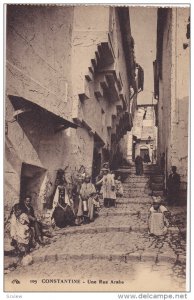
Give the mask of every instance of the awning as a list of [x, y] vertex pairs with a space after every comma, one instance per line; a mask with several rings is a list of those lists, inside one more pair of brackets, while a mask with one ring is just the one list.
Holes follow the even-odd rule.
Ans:
[[57, 115], [54, 113], [24, 98], [16, 96], [10, 95], [9, 94], [9, 98], [15, 110], [14, 114], [13, 115], [14, 118], [19, 119], [19, 117], [27, 114], [30, 115], [30, 114], [37, 117], [37, 120], [41, 120], [43, 118], [47, 118], [45, 119], [51, 120], [54, 125], [55, 129], [55, 132], [66, 129], [70, 127], [72, 128], [76, 128], [79, 126], [78, 125], [69, 120]]

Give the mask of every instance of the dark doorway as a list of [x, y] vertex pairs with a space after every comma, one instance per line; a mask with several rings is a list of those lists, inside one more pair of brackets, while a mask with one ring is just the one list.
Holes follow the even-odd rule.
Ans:
[[35, 208], [37, 208], [39, 206], [37, 202], [37, 200], [42, 182], [43, 182], [46, 170], [45, 169], [38, 166], [37, 166], [24, 163], [23, 162], [21, 171], [20, 190], [20, 201], [24, 201], [23, 200], [26, 195], [30, 195], [32, 198], [32, 203]]
[[142, 148], [144, 149], [140, 149], [140, 155], [144, 161], [144, 158], [145, 154], [149, 154], [149, 149], [148, 149]]
[[95, 183], [96, 177], [99, 175], [101, 167], [101, 153], [99, 153], [99, 149], [96, 147], [94, 147], [93, 155], [93, 159], [92, 174], [92, 182]]

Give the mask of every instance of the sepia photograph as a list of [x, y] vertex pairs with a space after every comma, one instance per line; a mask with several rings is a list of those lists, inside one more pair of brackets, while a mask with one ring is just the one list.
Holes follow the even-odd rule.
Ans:
[[4, 112], [4, 223], [4, 259], [3, 274], [4, 292], [186, 292], [190, 292], [190, 241], [189, 237], [190, 221], [189, 167], [190, 89], [190, 5], [179, 6], [102, 4], [4, 4], [4, 65], [5, 69]]

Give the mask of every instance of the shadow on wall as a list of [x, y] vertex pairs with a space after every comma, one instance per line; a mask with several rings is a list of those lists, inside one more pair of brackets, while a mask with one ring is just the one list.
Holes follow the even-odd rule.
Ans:
[[21, 167], [21, 160], [16, 151], [14, 146], [8, 137], [6, 135], [5, 142], [5, 155], [7, 160], [11, 166], [13, 170], [15, 170], [16, 173], [21, 172], [19, 172]]

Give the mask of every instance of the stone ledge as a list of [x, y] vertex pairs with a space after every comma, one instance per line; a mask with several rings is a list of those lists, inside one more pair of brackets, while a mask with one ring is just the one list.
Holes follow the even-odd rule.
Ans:
[[56, 233], [56, 235], [64, 236], [74, 234], [92, 234], [96, 233], [115, 232], [123, 232], [130, 233], [131, 231], [138, 232], [144, 232], [149, 229], [148, 228], [147, 226], [143, 226], [143, 225], [138, 227], [124, 226], [107, 226], [89, 227], [79, 227], [77, 228], [72, 230], [71, 228], [63, 231], [61, 232]]
[[[177, 260], [177, 259], [176, 255], [170, 255], [160, 254], [149, 252], [143, 252], [141, 255], [139, 252], [129, 253], [114, 253], [110, 254], [105, 252], [105, 253], [98, 254], [100, 253], [84, 253], [79, 254], [75, 253], [65, 253], [49, 255], [38, 256], [34, 256], [33, 258], [33, 262], [53, 262], [63, 260], [77, 260], [81, 261], [86, 260], [106, 260], [113, 261], [117, 260], [126, 262], [126, 263], [131, 261], [148, 262], [158, 263], [163, 262], [173, 263], [174, 264]], [[185, 263], [186, 259], [182, 261]]]
[[177, 257], [175, 253], [174, 255], [172, 254], [159, 253], [158, 256], [158, 262], [169, 262], [174, 264], [177, 260]]
[[148, 251], [144, 251], [141, 255], [141, 261], [149, 261], [156, 262], [156, 261], [158, 258], [158, 253], [154, 253], [152, 250], [152, 252]]
[[[134, 199], [133, 201], [134, 197], [130, 198], [128, 197], [122, 200], [117, 202], [116, 200], [116, 204], [118, 205], [123, 204], [152, 204], [152, 199], [150, 199], [146, 201], [137, 200], [135, 201]], [[141, 199], [140, 195], [139, 197], [136, 196], [135, 198], [137, 198]], [[131, 198], [132, 200], [130, 200]]]
[[168, 227], [168, 232], [177, 234], [178, 232], [179, 234], [179, 228], [177, 227]]
[[[100, 217], [111, 216], [135, 216], [139, 215], [137, 210], [137, 212], [132, 211], [128, 211], [124, 210], [126, 211], [116, 211], [108, 212], [100, 213], [99, 215]], [[144, 214], [140, 214], [143, 215], [147, 213], [142, 213]]]

